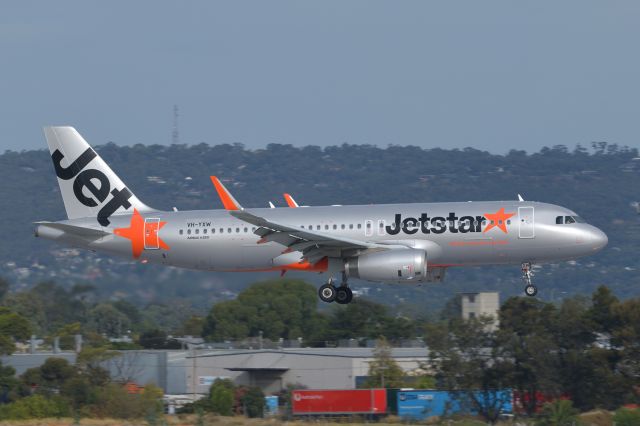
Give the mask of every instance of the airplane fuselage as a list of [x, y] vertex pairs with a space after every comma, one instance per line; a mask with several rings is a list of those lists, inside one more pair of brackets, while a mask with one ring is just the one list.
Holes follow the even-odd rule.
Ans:
[[[375, 243], [404, 246], [426, 250], [429, 268], [440, 267], [502, 264], [541, 263], [568, 260], [595, 253], [606, 244], [606, 236], [597, 228], [585, 223], [556, 223], [558, 217], [577, 217], [576, 213], [561, 206], [534, 202], [499, 201], [495, 202], [466, 202], [306, 207], [302, 208], [257, 208], [248, 210], [266, 219], [317, 232]], [[82, 241], [72, 236], [39, 228], [38, 235], [98, 251], [135, 258], [141, 261], [209, 271], [247, 271], [295, 269], [321, 271], [324, 266], [300, 265], [301, 252], [283, 253], [283, 247], [275, 242], [259, 243], [260, 237], [254, 234], [256, 227], [232, 216], [225, 210], [202, 210], [198, 211], [159, 212], [142, 213], [142, 226], [131, 231], [140, 233], [137, 243], [143, 249], [138, 253], [133, 252], [134, 241], [112, 233], [115, 229], [132, 229], [133, 215], [112, 215], [108, 235], [92, 241]], [[103, 229], [93, 217], [60, 222], [90, 228]], [[502, 209], [507, 219], [491, 221], [490, 216]], [[159, 230], [157, 223], [163, 223]]]

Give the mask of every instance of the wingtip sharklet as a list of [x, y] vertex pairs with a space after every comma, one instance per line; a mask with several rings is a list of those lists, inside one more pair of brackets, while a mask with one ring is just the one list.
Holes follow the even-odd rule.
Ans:
[[217, 177], [212, 175], [210, 178], [218, 194], [223, 205], [226, 210], [243, 210], [243, 208], [222, 183]]
[[286, 202], [290, 208], [296, 208], [300, 206], [297, 203], [290, 194], [286, 193], [284, 193], [283, 196]]

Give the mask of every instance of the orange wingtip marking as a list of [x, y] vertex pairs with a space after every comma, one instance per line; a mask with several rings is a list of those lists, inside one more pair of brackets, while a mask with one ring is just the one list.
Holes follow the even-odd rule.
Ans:
[[293, 199], [288, 193], [283, 194], [284, 197], [286, 202], [290, 208], [297, 208], [298, 206], [296, 202]]
[[220, 181], [216, 176], [209, 176], [222, 202], [225, 209], [228, 210], [240, 210], [239, 206], [236, 203], [233, 198]]

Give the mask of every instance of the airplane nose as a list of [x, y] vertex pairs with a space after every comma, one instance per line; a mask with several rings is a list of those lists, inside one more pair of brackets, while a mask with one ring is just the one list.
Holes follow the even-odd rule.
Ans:
[[592, 228], [588, 231], [590, 243], [594, 251], [598, 251], [604, 248], [608, 243], [608, 237], [604, 232], [599, 229], [595, 227], [590, 227]]

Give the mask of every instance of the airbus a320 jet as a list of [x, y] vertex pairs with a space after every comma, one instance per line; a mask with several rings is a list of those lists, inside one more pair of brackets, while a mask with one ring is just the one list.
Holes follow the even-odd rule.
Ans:
[[520, 264], [527, 296], [535, 296], [538, 292], [532, 281], [531, 265], [575, 259], [596, 253], [608, 244], [607, 236], [599, 229], [586, 223], [575, 212], [560, 206], [538, 202], [518, 201], [464, 202], [334, 206], [314, 206], [302, 208], [243, 208], [217, 177], [210, 177], [226, 209], [189, 211], [160, 211], [143, 204], [72, 127], [46, 127], [45, 133], [68, 219], [55, 222], [38, 222], [34, 235], [61, 243], [101, 252], [129, 257], [137, 261], [210, 271], [283, 271], [292, 270], [327, 273], [329, 280], [317, 292], [323, 302], [351, 303], [353, 295], [348, 283], [350, 277], [379, 282], [411, 284], [442, 281], [448, 268], [476, 265]]

